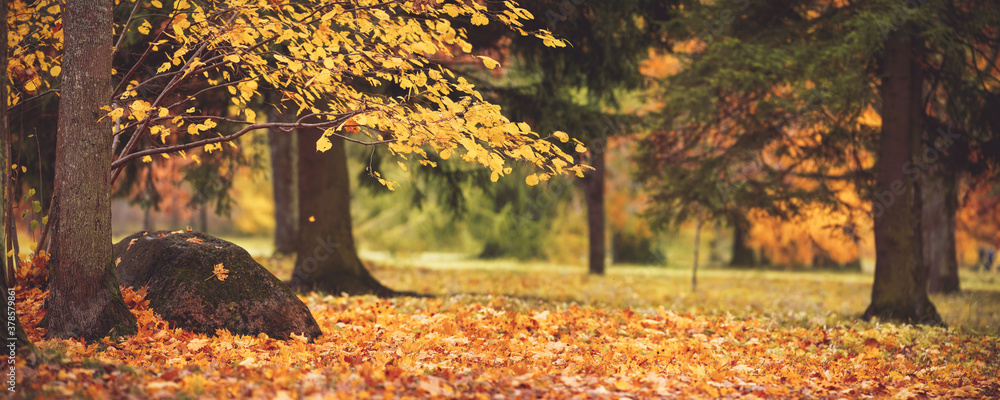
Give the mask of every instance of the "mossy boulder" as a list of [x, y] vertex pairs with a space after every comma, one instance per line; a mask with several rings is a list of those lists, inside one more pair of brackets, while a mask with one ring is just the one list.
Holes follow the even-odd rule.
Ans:
[[323, 334], [307, 307], [286, 285], [253, 259], [246, 250], [230, 242], [199, 232], [178, 232], [157, 231], [136, 233], [114, 244], [114, 252], [120, 284], [137, 288], [148, 286], [147, 298], [151, 307], [174, 327], [179, 327], [189, 331], [214, 335], [217, 330], [225, 329], [234, 334], [253, 335], [264, 333], [273, 338], [290, 339], [292, 334], [302, 335], [311, 340]]

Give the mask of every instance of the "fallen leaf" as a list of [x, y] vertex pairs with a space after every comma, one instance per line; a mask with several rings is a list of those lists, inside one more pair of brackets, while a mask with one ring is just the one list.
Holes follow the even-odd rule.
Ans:
[[[229, 270], [224, 267], [223, 263], [218, 263], [220, 264], [216, 264], [213, 270], [213, 276], [217, 278], [221, 281], [225, 281], [228, 276]], [[205, 280], [212, 279], [210, 277]]]
[[209, 343], [209, 339], [200, 338], [198, 339], [193, 339], [187, 344], [187, 348], [192, 351], [197, 351], [205, 346]]

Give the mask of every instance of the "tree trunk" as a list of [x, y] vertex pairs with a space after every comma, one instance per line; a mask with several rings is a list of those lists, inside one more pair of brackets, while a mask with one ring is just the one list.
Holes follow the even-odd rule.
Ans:
[[956, 214], [958, 203], [956, 189], [956, 174], [944, 155], [939, 155], [940, 159], [931, 165], [922, 177], [921, 187], [922, 195], [922, 204], [923, 264], [928, 274], [928, 292], [933, 293], [954, 293], [959, 292], [958, 268], [955, 235]]
[[[4, 200], [0, 205], [0, 212], [11, 217], [5, 220], [3, 225], [0, 229], [4, 231], [5, 235], [3, 245], [13, 252], [8, 256], [6, 250], [2, 256], [6, 258], [12, 269], [16, 265], [19, 248], [17, 241], [17, 236], [16, 225], [13, 210], [14, 188], [12, 176], [12, 170], [6, 167], [7, 163], [4, 163], [0, 176], [3, 180], [2, 188], [5, 192]], [[9, 120], [4, 135], [5, 146], [2, 149], [4, 159], [9, 160], [13, 159], [11, 152], [9, 125]], [[7, 110], [4, 110], [5, 120], [7, 117]], [[3, 85], [6, 87], [6, 80]], [[5, 61], [7, 57], [2, 57]]]
[[[0, 173], [0, 179], [4, 179], [0, 185], [0, 207], [7, 202], [7, 191], [10, 181], [6, 177], [9, 163], [8, 158], [10, 131], [9, 127], [7, 107], [0, 107], [0, 150], [0, 166], [4, 167], [4, 172]], [[9, 265], [6, 255], [7, 251], [7, 238], [5, 229], [8, 221], [8, 216], [13, 220], [13, 216], [6, 213], [0, 208], [0, 251], [4, 252], [0, 260], [0, 265], [4, 272], [4, 286], [6, 290], [5, 297], [8, 303], [14, 301], [15, 273], [14, 265]], [[19, 309], [17, 302], [7, 305], [14, 308], [13, 322], [8, 319], [8, 323], [13, 323], [13, 329], [4, 329], [5, 335], [4, 346], [13, 342], [15, 347], [13, 351], [8, 353], [16, 354], [24, 350], [35, 350], [20, 322], [17, 313]], [[8, 29], [5, 18], [0, 24], [0, 43], [7, 43]], [[0, 99], [7, 99], [7, 80], [3, 78], [0, 82]], [[6, 52], [0, 56], [0, 71], [7, 71], [7, 61]], [[7, 15], [8, 2], [4, 1], [0, 3], [0, 15]]]
[[145, 231], [153, 231], [152, 214], [152, 207], [143, 207], [143, 225], [142, 229]]
[[917, 57], [917, 44], [908, 36], [898, 31], [891, 34], [887, 41], [884, 55], [881, 88], [883, 124], [879, 143], [877, 172], [873, 203], [874, 228], [876, 251], [876, 266], [871, 303], [864, 314], [864, 319], [877, 318], [913, 323], [944, 325], [942, 320], [927, 295], [927, 271], [920, 262], [922, 252], [920, 230], [920, 195], [913, 174], [911, 158], [920, 143], [921, 130], [918, 124], [921, 120], [922, 84]]
[[334, 146], [325, 153], [317, 152], [315, 143], [321, 136], [322, 130], [299, 130], [301, 145], [299, 151], [299, 192], [300, 227], [299, 238], [296, 244], [297, 259], [289, 285], [294, 289], [302, 291], [319, 291], [334, 294], [346, 293], [351, 295], [374, 294], [380, 296], [393, 296], [395, 292], [385, 287], [370, 274], [358, 257], [353, 237], [350, 210], [350, 185], [344, 141], [338, 138], [331, 138]]
[[696, 222], [696, 228], [694, 236], [693, 257], [693, 263], [691, 283], [692, 292], [697, 292], [697, 276], [699, 260], [700, 236], [704, 220], [700, 212]]
[[[272, 171], [273, 192], [275, 211], [275, 253], [291, 254], [296, 250], [296, 242], [298, 238], [298, 231], [297, 164], [297, 135], [292, 132], [286, 132], [276, 129], [272, 129], [268, 131], [269, 136]], [[267, 92], [268, 121], [290, 122], [290, 114], [275, 107], [281, 102], [280, 93], [272, 90]]]
[[729, 220], [734, 232], [733, 234], [732, 257], [730, 262], [730, 266], [737, 267], [750, 267], [754, 265], [754, 252], [748, 245], [748, 228], [749, 222], [741, 215], [735, 215]]
[[208, 233], [208, 207], [207, 202], [201, 204], [199, 208], [198, 218], [199, 218], [198, 222], [199, 228], [198, 228], [200, 232]]
[[587, 173], [585, 177], [581, 179], [581, 185], [583, 189], [587, 210], [587, 217], [589, 244], [589, 274], [603, 275], [605, 271], [606, 245], [605, 218], [605, 198], [604, 194], [605, 174], [605, 160], [604, 143], [591, 143], [589, 163], [595, 169]]
[[100, 107], [111, 98], [111, 61], [112, 3], [107, 1], [81, 0], [64, 3], [63, 24], [66, 40], [64, 50], [57, 137], [54, 211], [56, 224], [51, 243], [52, 254], [49, 286], [50, 292], [42, 325], [46, 327], [48, 337], [96, 339], [108, 336], [130, 335], [137, 332], [136, 320], [122, 299], [112, 258], [110, 185], [111, 163], [111, 126]]

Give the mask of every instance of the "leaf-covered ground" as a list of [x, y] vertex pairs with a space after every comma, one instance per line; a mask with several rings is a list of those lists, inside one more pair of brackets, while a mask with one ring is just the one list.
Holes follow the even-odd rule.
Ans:
[[[589, 278], [556, 269], [441, 269], [381, 266], [373, 268], [377, 276], [395, 287], [436, 293], [475, 292], [427, 299], [356, 297], [315, 295], [303, 296], [325, 334], [314, 343], [232, 335], [222, 331], [214, 338], [170, 328], [149, 309], [141, 294], [127, 289], [123, 294], [140, 321], [140, 333], [132, 338], [88, 344], [73, 340], [41, 340], [42, 330], [35, 326], [42, 315], [44, 292], [29, 287], [18, 291], [17, 305], [27, 332], [42, 350], [37, 357], [18, 357], [18, 394], [29, 397], [132, 398], [505, 398], [780, 398], [935, 397], [976, 398], [1000, 396], [1000, 338], [993, 334], [968, 333], [982, 327], [941, 329], [858, 322], [832, 311], [812, 311], [826, 303], [865, 301], [852, 279], [827, 282], [743, 276], [730, 295], [708, 293], [726, 291], [724, 276], [708, 274], [699, 293], [647, 296], [648, 285], [674, 287], [681, 276], [614, 271], [606, 278]], [[744, 294], [769, 290], [770, 304], [756, 304], [760, 298]], [[794, 296], [814, 287], [828, 292], [798, 300]], [[286, 259], [269, 263], [281, 276]], [[691, 310], [699, 298], [706, 302], [704, 313]], [[986, 304], [985, 311], [995, 313], [997, 304]]]

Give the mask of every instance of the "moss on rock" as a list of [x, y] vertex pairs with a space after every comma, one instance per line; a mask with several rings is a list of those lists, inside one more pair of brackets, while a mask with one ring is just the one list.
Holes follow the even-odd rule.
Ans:
[[[194, 332], [215, 334], [216, 330], [225, 329], [235, 334], [252, 335], [263, 333], [275, 338], [289, 339], [293, 333], [313, 339], [322, 333], [305, 304], [284, 284], [257, 262], [242, 247], [200, 232], [179, 232], [158, 231], [135, 233], [114, 245], [118, 276], [122, 284], [136, 288], [147, 286], [150, 307], [175, 326]], [[218, 264], [228, 271], [223, 280], [213, 272]]]

